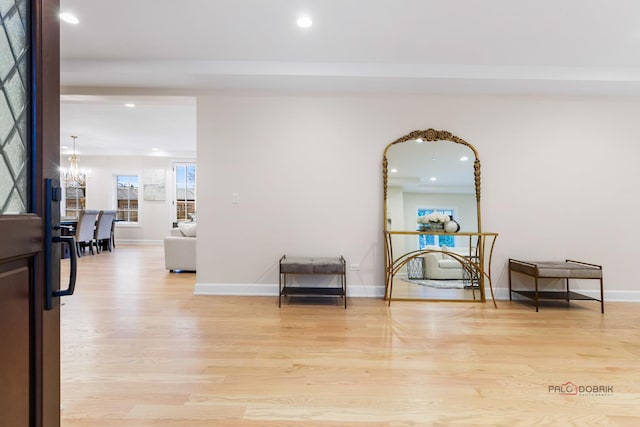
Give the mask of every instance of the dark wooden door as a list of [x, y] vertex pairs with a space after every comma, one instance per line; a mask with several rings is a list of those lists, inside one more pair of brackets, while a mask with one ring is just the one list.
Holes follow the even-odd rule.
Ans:
[[60, 315], [59, 298], [50, 299], [50, 307], [46, 307], [47, 295], [59, 288], [59, 245], [55, 244], [45, 252], [46, 242], [52, 240], [48, 234], [59, 219], [59, 208], [53, 204], [47, 213], [45, 182], [47, 178], [57, 179], [59, 158], [59, 45], [58, 0], [9, 0], [0, 2], [0, 281], [0, 426], [58, 426], [60, 422]]

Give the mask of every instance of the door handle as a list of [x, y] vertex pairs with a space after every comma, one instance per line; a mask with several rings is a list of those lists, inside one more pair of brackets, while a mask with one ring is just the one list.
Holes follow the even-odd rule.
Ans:
[[[50, 311], [53, 307], [53, 298], [70, 295], [74, 294], [77, 272], [77, 257], [74, 236], [60, 236], [54, 235], [54, 232], [59, 232], [60, 228], [57, 213], [54, 220], [54, 213], [61, 199], [61, 190], [58, 180], [45, 179], [45, 246], [44, 250], [45, 254], [45, 309]], [[54, 272], [58, 274], [58, 269], [53, 268], [54, 262], [59, 262], [60, 257], [57, 252], [53, 250], [53, 243], [60, 243], [68, 245], [70, 257], [70, 273], [69, 282], [66, 289], [53, 289], [60, 278], [53, 278]]]
[[53, 291], [52, 296], [57, 297], [65, 296], [69, 295], [73, 295], [75, 289], [77, 270], [77, 256], [75, 246], [75, 240], [74, 236], [57, 236], [53, 237], [53, 243], [62, 243], [68, 245], [69, 252], [70, 256], [70, 273], [69, 282], [66, 289], [61, 289]]

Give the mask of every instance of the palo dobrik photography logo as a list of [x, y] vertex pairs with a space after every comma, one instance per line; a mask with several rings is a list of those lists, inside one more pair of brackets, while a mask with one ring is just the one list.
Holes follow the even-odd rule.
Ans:
[[609, 396], [613, 395], [613, 386], [607, 385], [577, 385], [570, 381], [569, 381], [559, 385], [548, 385], [548, 392], [562, 395], [577, 396], [575, 395], [587, 396]]

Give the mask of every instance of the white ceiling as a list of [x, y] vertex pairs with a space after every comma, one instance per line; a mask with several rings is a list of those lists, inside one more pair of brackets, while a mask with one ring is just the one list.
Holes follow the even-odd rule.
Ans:
[[[68, 95], [119, 94], [120, 98], [62, 100], [62, 140], [78, 133], [78, 151], [117, 145], [115, 141], [125, 141], [130, 151], [137, 145], [143, 153], [154, 147], [168, 150], [175, 145], [176, 136], [165, 128], [173, 120], [183, 151], [195, 151], [195, 120], [174, 119], [196, 105], [185, 106], [185, 98], [162, 97], [153, 109], [153, 98], [138, 101], [132, 94], [155, 92], [166, 94], [192, 95], [199, 90], [269, 90], [431, 93], [553, 94], [640, 95], [640, 1], [634, 0], [308, 0], [61, 0], [61, 10], [75, 13], [81, 21], [78, 25], [61, 24], [61, 91]], [[126, 98], [140, 107], [138, 120], [129, 120], [132, 113], [122, 111], [121, 103]], [[315, 23], [305, 31], [294, 24], [299, 13], [308, 13]], [[142, 127], [142, 118], [151, 122]], [[169, 147], [156, 147], [170, 141]]]
[[[162, 96], [121, 96], [61, 95], [61, 135], [60, 142], [62, 154], [71, 154], [73, 150], [73, 140], [70, 135], [76, 135], [76, 152], [79, 156], [94, 155], [160, 156], [178, 158], [191, 158], [195, 156], [196, 126], [196, 105], [194, 97]], [[135, 108], [126, 107], [125, 103], [135, 103]]]

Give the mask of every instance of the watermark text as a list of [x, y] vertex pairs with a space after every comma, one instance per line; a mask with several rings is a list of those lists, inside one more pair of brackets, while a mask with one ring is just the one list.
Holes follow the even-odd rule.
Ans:
[[548, 391], [549, 393], [574, 396], [580, 395], [589, 396], [608, 396], [613, 395], [613, 386], [609, 385], [590, 384], [584, 385], [578, 385], [570, 381], [559, 385], [548, 385]]

